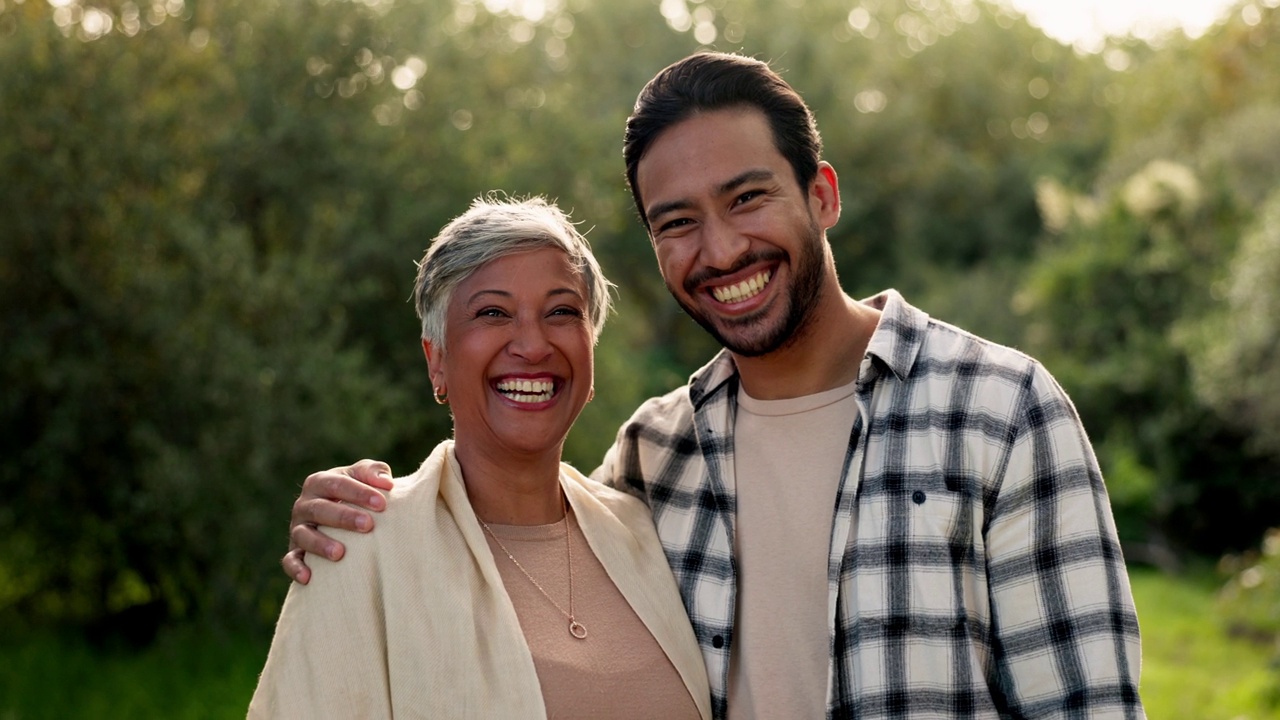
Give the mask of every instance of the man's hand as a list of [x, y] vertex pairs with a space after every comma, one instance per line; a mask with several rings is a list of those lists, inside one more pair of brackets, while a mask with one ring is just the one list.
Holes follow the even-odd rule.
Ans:
[[365, 459], [351, 465], [314, 473], [306, 478], [300, 495], [294, 504], [291, 518], [290, 549], [281, 561], [283, 571], [301, 585], [309, 582], [311, 572], [305, 562], [305, 553], [316, 553], [334, 561], [340, 560], [346, 550], [343, 545], [319, 531], [317, 526], [333, 527], [361, 532], [373, 530], [373, 517], [360, 508], [381, 512], [387, 506], [383, 494], [369, 489], [390, 490], [393, 486], [390, 468], [383, 462]]

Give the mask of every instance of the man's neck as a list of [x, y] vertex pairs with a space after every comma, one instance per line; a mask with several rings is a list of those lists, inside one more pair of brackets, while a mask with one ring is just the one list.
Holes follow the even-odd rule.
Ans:
[[856, 378], [861, 361], [880, 317], [880, 312], [847, 296], [842, 292], [835, 292], [815, 310], [812, 320], [799, 330], [795, 340], [784, 347], [763, 356], [749, 357], [732, 354], [744, 388], [751, 397], [764, 400], [793, 398], [813, 394], [848, 384]]

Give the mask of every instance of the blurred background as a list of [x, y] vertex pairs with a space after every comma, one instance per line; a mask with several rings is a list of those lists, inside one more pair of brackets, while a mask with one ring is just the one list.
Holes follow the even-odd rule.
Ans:
[[658, 69], [703, 46], [768, 59], [813, 107], [842, 187], [843, 219], [829, 234], [845, 288], [860, 298], [894, 286], [930, 314], [1039, 357], [1075, 399], [1099, 454], [1130, 565], [1144, 634], [1143, 692], [1152, 718], [1280, 718], [1280, 472], [1280, 0], [1204, 3], [1196, 17], [1115, 20], [1106, 4], [1009, 5], [968, 0], [0, 0], [0, 629], [0, 718], [243, 717], [288, 583], [279, 569], [290, 505], [308, 472], [373, 456], [408, 474], [449, 429], [447, 414], [432, 402], [410, 298], [415, 261], [438, 229], [478, 194], [495, 189], [554, 198], [581, 222], [619, 292], [620, 305], [597, 349], [597, 394], [567, 444], [568, 460], [590, 471], [639, 401], [682, 383], [716, 348], [667, 296], [623, 181], [621, 130], [639, 88]]

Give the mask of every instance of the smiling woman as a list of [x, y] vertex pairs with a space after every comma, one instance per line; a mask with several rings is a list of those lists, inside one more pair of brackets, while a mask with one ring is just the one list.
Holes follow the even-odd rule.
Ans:
[[[414, 293], [435, 400], [452, 410], [455, 437], [439, 444], [415, 474], [397, 481], [376, 535], [339, 534], [356, 562], [317, 562], [309, 585], [291, 587], [249, 717], [389, 717], [397, 712], [446, 717], [710, 717], [709, 687], [701, 655], [647, 509], [640, 501], [592, 481], [560, 461], [565, 436], [592, 394], [594, 344], [609, 307], [609, 285], [581, 234], [558, 208], [539, 199], [520, 201], [479, 200], [442, 230], [420, 264]], [[355, 623], [357, 643], [314, 630]]]

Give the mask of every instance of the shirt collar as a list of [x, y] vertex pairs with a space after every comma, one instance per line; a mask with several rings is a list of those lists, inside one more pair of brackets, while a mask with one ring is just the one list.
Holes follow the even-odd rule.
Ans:
[[909, 377], [920, 354], [930, 318], [926, 313], [910, 305], [899, 292], [893, 289], [889, 289], [860, 302], [881, 311], [881, 316], [865, 354], [893, 373], [900, 381]]

